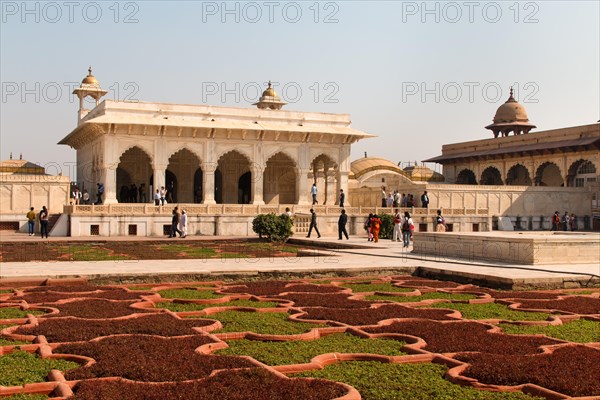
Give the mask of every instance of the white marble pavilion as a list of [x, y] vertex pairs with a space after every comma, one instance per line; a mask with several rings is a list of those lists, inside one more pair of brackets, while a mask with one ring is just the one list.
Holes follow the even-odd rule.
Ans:
[[[348, 193], [348, 177], [350, 173], [350, 145], [356, 141], [375, 136], [352, 128], [350, 115], [291, 111], [280, 110], [284, 104], [270, 85], [254, 108], [220, 107], [215, 106], [141, 102], [99, 101], [106, 94], [89, 68], [89, 73], [74, 92], [80, 99], [78, 126], [58, 143], [72, 146], [77, 152], [77, 179], [80, 185], [94, 193], [97, 183], [102, 182], [105, 188], [104, 203], [111, 204], [123, 201], [120, 197], [121, 188], [144, 184], [146, 202], [152, 201], [154, 191], [163, 186], [171, 191], [173, 201], [177, 203], [230, 204], [309, 204], [311, 183], [317, 183], [319, 204], [334, 205], [337, 201], [340, 188]], [[87, 96], [93, 98], [97, 104], [90, 110], [85, 109], [84, 100]]]

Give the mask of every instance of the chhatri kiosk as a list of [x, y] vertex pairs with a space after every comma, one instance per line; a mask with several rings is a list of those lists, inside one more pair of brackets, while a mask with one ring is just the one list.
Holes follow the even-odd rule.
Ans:
[[[349, 115], [290, 111], [282, 110], [283, 103], [270, 84], [253, 108], [222, 107], [196, 105], [100, 100], [106, 94], [90, 70], [74, 93], [80, 100], [77, 127], [58, 143], [68, 145], [77, 150], [77, 180], [81, 190], [86, 189], [94, 195], [97, 183], [104, 184], [103, 206], [95, 208], [95, 213], [101, 212], [107, 216], [122, 213], [131, 219], [138, 215], [137, 235], [162, 235], [162, 222], [153, 227], [148, 214], [157, 212], [151, 204], [154, 192], [163, 186], [172, 193], [173, 204], [204, 205], [209, 214], [237, 214], [240, 208], [215, 207], [211, 212], [205, 205], [286, 205], [307, 206], [311, 205], [310, 190], [313, 183], [317, 184], [319, 205], [336, 205], [340, 189], [348, 192], [348, 177], [350, 173], [350, 145], [358, 140], [375, 136], [352, 128]], [[71, 236], [97, 234], [104, 235], [127, 234], [114, 218], [100, 221], [82, 218], [78, 223], [71, 223]], [[133, 184], [138, 188], [142, 185], [147, 204], [137, 204], [130, 209], [109, 206], [122, 202], [120, 190]], [[192, 232], [211, 234], [217, 233], [248, 234], [247, 227], [221, 230], [213, 227], [192, 226], [205, 222], [191, 220]], [[89, 111], [84, 100], [89, 96], [95, 101], [95, 107]], [[71, 210], [72, 218], [86, 214], [85, 209]], [[255, 214], [264, 210], [247, 206], [243, 211]]]

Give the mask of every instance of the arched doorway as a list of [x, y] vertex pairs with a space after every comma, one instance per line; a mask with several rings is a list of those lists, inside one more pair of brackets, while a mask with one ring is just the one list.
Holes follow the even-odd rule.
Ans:
[[474, 173], [474, 172], [469, 169], [462, 169], [457, 176], [456, 180], [456, 184], [464, 184], [475, 185], [477, 184], [476, 177]]
[[529, 172], [524, 166], [520, 164], [516, 164], [510, 168], [507, 174], [506, 183], [508, 185], [512, 185], [531, 186], [532, 182], [530, 177]]
[[119, 203], [128, 202], [139, 202], [150, 201], [152, 197], [149, 186], [145, 183], [149, 181], [152, 174], [152, 161], [150, 156], [139, 147], [135, 146], [122, 153], [116, 172], [116, 190]]
[[535, 180], [537, 186], [563, 186], [564, 182], [559, 167], [555, 164], [551, 162], [546, 162], [538, 167]]
[[577, 187], [586, 187], [588, 183], [597, 182], [597, 170], [595, 166], [591, 161], [587, 160], [580, 159], [572, 164], [569, 169], [569, 173], [567, 176], [567, 182], [568, 186]]
[[201, 176], [200, 159], [194, 153], [189, 150], [184, 148], [173, 154], [169, 159], [169, 163], [167, 167], [166, 180], [168, 195], [167, 201], [169, 201], [169, 192], [171, 193], [173, 202], [184, 203], [194, 203], [196, 195], [196, 186], [195, 182], [196, 174], [200, 169]]
[[249, 204], [251, 200], [251, 183], [252, 178], [251, 176], [251, 172], [246, 172], [239, 177], [238, 184], [238, 195], [237, 204]]
[[233, 150], [224, 154], [219, 158], [217, 168], [215, 172], [215, 201], [219, 204], [244, 204], [244, 201], [251, 202], [251, 196], [252, 176], [250, 170], [250, 161], [242, 154], [235, 150]]
[[293, 160], [285, 153], [279, 152], [271, 157], [267, 162], [263, 177], [264, 181], [263, 186], [263, 199], [266, 204], [292, 204], [296, 202], [297, 195], [296, 190], [296, 166]]
[[494, 167], [487, 167], [483, 172], [480, 181], [480, 185], [503, 185], [503, 183], [500, 171]]
[[198, 168], [194, 174], [194, 203], [202, 203], [203, 199], [203, 174], [201, 168]]

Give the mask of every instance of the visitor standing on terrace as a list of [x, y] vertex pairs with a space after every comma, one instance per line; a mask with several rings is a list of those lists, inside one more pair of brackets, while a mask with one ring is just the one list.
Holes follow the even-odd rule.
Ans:
[[345, 198], [345, 194], [343, 190], [344, 189], [340, 189], [339, 205], [342, 209], [344, 206]]
[[429, 201], [429, 197], [428, 196], [427, 191], [423, 191], [425, 192], [421, 195], [421, 203], [423, 208], [428, 208]]
[[436, 224], [436, 232], [445, 232], [446, 230], [446, 224], [445, 219], [442, 215], [441, 209], [437, 211]]
[[414, 228], [413, 221], [408, 211], [407, 213], [407, 210], [404, 214], [404, 218], [402, 220], [402, 227], [403, 247], [409, 247], [410, 243], [410, 239], [412, 235], [412, 232]]
[[43, 206], [42, 209], [39, 214], [40, 228], [42, 240], [43, 239], [45, 234], [45, 237], [48, 238], [48, 229], [49, 213], [46, 207], [47, 206]]
[[36, 214], [34, 210], [34, 207], [31, 207], [29, 212], [28, 212], [26, 216], [28, 220], [28, 226], [29, 236], [34, 236], [34, 228], [36, 216]]
[[394, 209], [394, 225], [392, 237], [392, 241], [400, 241], [401, 229], [402, 217], [398, 209]]
[[316, 183], [313, 183], [312, 188], [311, 186], [312, 204], [313, 205], [317, 204], [317, 188]]

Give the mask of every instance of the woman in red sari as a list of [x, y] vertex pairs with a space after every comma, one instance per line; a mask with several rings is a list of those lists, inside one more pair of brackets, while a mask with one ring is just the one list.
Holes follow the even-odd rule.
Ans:
[[373, 236], [373, 240], [374, 242], [378, 242], [380, 229], [381, 225], [381, 221], [380, 218], [376, 215], [374, 215], [371, 221], [371, 228]]

